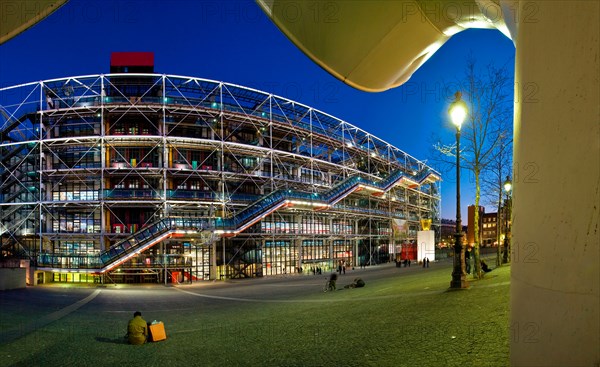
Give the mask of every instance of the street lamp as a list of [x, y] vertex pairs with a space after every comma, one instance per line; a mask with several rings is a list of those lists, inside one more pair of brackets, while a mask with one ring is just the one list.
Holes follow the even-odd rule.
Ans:
[[504, 206], [505, 216], [505, 227], [504, 246], [503, 259], [503, 263], [508, 263], [509, 245], [509, 221], [510, 217], [509, 200], [509, 196], [512, 189], [512, 183], [508, 175], [504, 184], [504, 189], [506, 193], [506, 197]]
[[460, 136], [461, 126], [467, 115], [468, 109], [466, 104], [461, 98], [461, 93], [456, 91], [454, 103], [452, 102], [448, 111], [452, 122], [456, 127], [456, 191], [456, 226], [454, 250], [454, 256], [452, 278], [450, 286], [451, 289], [460, 289], [467, 288], [468, 284], [466, 280], [465, 263], [465, 256], [462, 244], [462, 228], [460, 202]]

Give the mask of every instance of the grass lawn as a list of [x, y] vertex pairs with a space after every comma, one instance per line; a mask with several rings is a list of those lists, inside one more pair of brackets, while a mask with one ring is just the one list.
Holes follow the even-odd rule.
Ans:
[[[62, 319], [13, 342], [0, 346], [0, 366], [33, 366], [445, 366], [507, 366], [509, 362], [509, 267], [505, 266], [487, 274], [484, 280], [470, 281], [471, 289], [459, 291], [447, 291], [450, 281], [449, 267], [439, 269], [433, 268], [397, 277], [368, 282], [365, 288], [324, 293], [316, 291], [308, 297], [278, 301], [237, 302], [229, 300], [212, 300], [208, 302], [199, 297], [193, 297], [185, 304], [172, 304], [170, 312], [158, 313], [158, 319], [165, 321], [168, 340], [136, 347], [123, 343], [124, 326], [121, 318], [112, 317], [92, 306], [85, 306]], [[201, 293], [201, 289], [188, 291]]]

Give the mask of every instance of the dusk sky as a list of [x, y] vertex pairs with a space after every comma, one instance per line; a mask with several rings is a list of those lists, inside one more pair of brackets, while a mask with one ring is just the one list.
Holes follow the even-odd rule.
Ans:
[[[491, 62], [498, 66], [507, 65], [512, 76], [514, 61], [514, 47], [511, 41], [496, 30], [470, 30], [455, 35], [401, 87], [381, 93], [367, 93], [356, 90], [333, 77], [314, 63], [293, 45], [254, 3], [249, 1], [122, 1], [110, 0], [98, 1], [70, 0], [67, 4], [41, 23], [0, 46], [0, 87], [47, 79], [80, 75], [108, 73], [111, 51], [149, 51], [155, 53], [155, 72], [212, 79], [251, 87], [298, 101], [349, 122], [394, 145], [420, 160], [428, 160], [434, 134], [448, 142], [453, 142], [454, 130], [447, 117], [447, 109], [458, 79], [464, 72], [467, 55], [471, 53], [481, 67]], [[455, 218], [455, 170], [442, 173], [442, 218]], [[463, 171], [461, 208], [466, 222], [466, 207], [474, 203], [474, 185], [467, 171]]]

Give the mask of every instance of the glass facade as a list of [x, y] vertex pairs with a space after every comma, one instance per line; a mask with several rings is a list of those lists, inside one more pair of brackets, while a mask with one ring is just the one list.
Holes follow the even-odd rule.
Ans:
[[[3, 166], [0, 189], [0, 215], [2, 223], [2, 256], [29, 258], [39, 271], [55, 272], [53, 280], [78, 282], [96, 278], [116, 282], [176, 282], [277, 275], [335, 269], [340, 263], [349, 266], [390, 260], [400, 242], [415, 239], [420, 219], [432, 219], [434, 228], [439, 225], [440, 175], [416, 158], [351, 124], [299, 103], [249, 88], [197, 78], [150, 74], [108, 74], [50, 80], [0, 89], [0, 107], [7, 112], [0, 117], [0, 146]], [[392, 222], [405, 220], [401, 236], [392, 233]]]

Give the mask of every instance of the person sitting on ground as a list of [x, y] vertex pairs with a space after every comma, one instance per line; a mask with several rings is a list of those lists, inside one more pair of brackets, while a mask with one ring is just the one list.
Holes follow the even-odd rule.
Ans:
[[337, 273], [331, 273], [329, 280], [329, 286], [330, 290], [336, 290]]
[[147, 339], [148, 333], [148, 328], [147, 323], [142, 317], [140, 311], [135, 311], [133, 319], [129, 320], [127, 331], [127, 337], [130, 344], [136, 345], [140, 345], [145, 343]]
[[480, 262], [481, 268], [485, 273], [486, 271], [486, 273], [491, 271], [492, 269], [489, 268], [487, 264], [486, 264], [484, 260], [481, 260]]
[[360, 278], [355, 278], [352, 284], [346, 285], [345, 288], [360, 288], [365, 286], [365, 282]]

